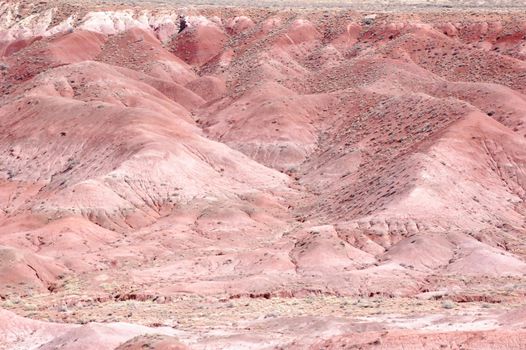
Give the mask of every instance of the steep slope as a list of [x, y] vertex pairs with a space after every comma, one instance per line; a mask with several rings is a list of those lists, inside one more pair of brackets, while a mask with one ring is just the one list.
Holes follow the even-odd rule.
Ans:
[[[460, 302], [476, 302], [475, 314], [483, 309], [482, 302], [503, 303], [506, 312], [521, 305], [524, 296], [526, 268], [526, 128], [526, 18], [522, 12], [423, 12], [364, 13], [346, 9], [308, 10], [247, 9], [158, 5], [32, 3], [0, 2], [0, 224], [0, 299], [17, 311], [76, 323], [84, 303], [102, 308], [88, 317], [104, 321], [112, 302], [143, 301], [140, 311], [181, 298], [213, 300], [308, 300], [311, 296], [392, 300], [397, 307], [406, 301], [448, 298]], [[283, 338], [281, 343], [265, 342], [266, 346], [368, 346], [379, 337], [381, 318], [360, 330], [368, 339], [365, 345], [345, 332], [345, 314], [334, 331], [298, 344], [299, 336]], [[425, 328], [425, 332], [385, 337], [386, 347], [421, 341], [423, 334], [452, 347], [453, 337], [442, 323], [436, 330], [417, 322], [410, 326], [398, 317], [389, 330]], [[107, 327], [94, 324], [60, 333], [45, 346], [51, 348], [96, 336], [103, 345]], [[489, 323], [467, 329], [463, 345], [476, 346], [483, 335], [509, 347], [523, 343], [507, 343], [492, 312]], [[236, 329], [204, 339], [185, 334], [191, 344], [204, 347], [211, 338], [234, 347], [246, 340]], [[113, 347], [136, 348], [156, 339], [132, 338], [150, 330], [142, 329], [107, 341]], [[37, 311], [23, 308], [18, 299], [31, 300], [38, 294]], [[64, 303], [78, 309], [73, 313], [52, 311]], [[161, 338], [158, 346], [179, 346], [177, 339]], [[282, 329], [289, 321], [281, 319], [263, 329]], [[435, 306], [411, 317], [432, 317]]]

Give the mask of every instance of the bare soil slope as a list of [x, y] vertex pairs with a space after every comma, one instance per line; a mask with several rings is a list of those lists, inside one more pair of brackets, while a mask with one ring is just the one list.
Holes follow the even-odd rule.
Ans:
[[[455, 348], [459, 343], [468, 348], [524, 348], [526, 278], [526, 15], [500, 3], [480, 9], [438, 11], [443, 4], [409, 10], [404, 2], [395, 12], [363, 11], [367, 4], [303, 9], [181, 6], [170, 4], [117, 4], [3, 1], [0, 6], [0, 294], [3, 306], [25, 316], [69, 324], [51, 324], [20, 318], [8, 323], [1, 347], [32, 348], [19, 338], [33, 326], [34, 343], [50, 349], [62, 344], [67, 348], [132, 349], [148, 346], [161, 349], [249, 347], [347, 348]], [[355, 318], [356, 310], [370, 308], [378, 311]], [[223, 320], [209, 316], [213, 312], [223, 315]]]

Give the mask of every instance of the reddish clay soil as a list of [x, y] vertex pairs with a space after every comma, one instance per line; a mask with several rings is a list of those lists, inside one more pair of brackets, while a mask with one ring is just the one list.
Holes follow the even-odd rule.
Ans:
[[367, 10], [367, 0], [354, 7], [326, 1], [323, 9], [296, 2], [288, 9], [263, 1], [261, 7], [195, 6], [167, 3], [0, 1], [0, 349], [307, 349], [526, 349], [526, 10], [502, 1], [493, 6], [452, 8], [447, 1], [419, 7], [402, 1], [399, 9]]

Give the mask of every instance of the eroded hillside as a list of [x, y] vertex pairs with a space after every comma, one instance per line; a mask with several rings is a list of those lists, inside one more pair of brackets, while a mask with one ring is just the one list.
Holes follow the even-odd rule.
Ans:
[[[139, 338], [121, 348], [139, 348], [143, 343], [176, 344], [175, 335], [192, 347], [271, 348], [275, 346], [395, 348], [411, 343], [427, 349], [422, 332], [439, 348], [478, 347], [486, 337], [502, 348], [524, 348], [522, 300], [526, 291], [526, 124], [526, 17], [522, 11], [425, 11], [367, 12], [350, 8], [300, 9], [107, 4], [5, 2], [0, 3], [0, 242], [0, 294], [4, 307], [30, 318], [88, 324], [84, 326], [46, 324], [21, 318], [5, 331], [17, 334], [16, 325], [25, 322], [35, 335], [23, 344], [8, 335], [0, 340], [7, 347], [28, 348], [28, 341], [52, 349], [60, 343], [75, 349], [74, 340], [108, 332], [116, 336], [95, 346], [113, 348], [142, 333], [160, 333], [164, 336]], [[201, 310], [218, 311], [227, 308], [223, 318], [200, 316]], [[153, 327], [90, 323], [123, 321]], [[213, 331], [226, 317], [233, 324]], [[297, 322], [305, 322], [304, 329], [288, 329]], [[356, 318], [366, 307], [377, 311]], [[262, 333], [249, 338], [253, 327]], [[382, 318], [382, 308], [394, 319]], [[0, 317], [12, 318], [7, 310]], [[272, 340], [275, 331], [283, 337]]]

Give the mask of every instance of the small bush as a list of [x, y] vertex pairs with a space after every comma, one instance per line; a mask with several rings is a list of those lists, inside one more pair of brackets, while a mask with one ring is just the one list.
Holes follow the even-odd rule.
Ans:
[[442, 308], [447, 309], [451, 309], [455, 308], [456, 304], [453, 301], [449, 300], [444, 300], [442, 303]]

